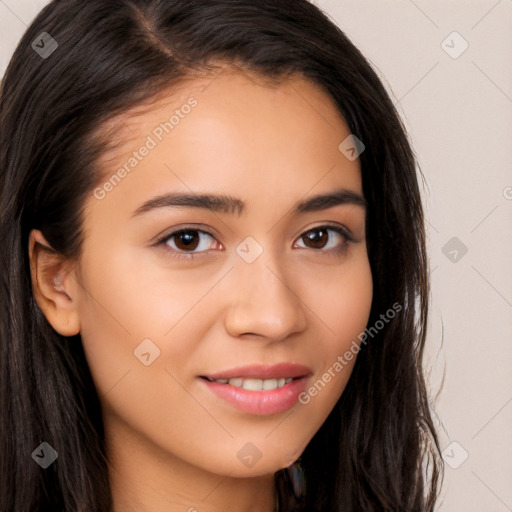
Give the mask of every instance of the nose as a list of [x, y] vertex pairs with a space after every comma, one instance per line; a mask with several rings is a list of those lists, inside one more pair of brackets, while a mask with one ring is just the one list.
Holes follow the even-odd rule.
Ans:
[[230, 335], [236, 337], [258, 337], [272, 341], [278, 341], [286, 338], [293, 334], [304, 331], [307, 325], [307, 320], [304, 303], [294, 288], [298, 288], [297, 283], [286, 277], [286, 273], [279, 270], [276, 260], [267, 257], [265, 252], [255, 261], [249, 264], [241, 260], [236, 263], [236, 268], [232, 275], [231, 290], [229, 294], [231, 303], [225, 318], [225, 328]]

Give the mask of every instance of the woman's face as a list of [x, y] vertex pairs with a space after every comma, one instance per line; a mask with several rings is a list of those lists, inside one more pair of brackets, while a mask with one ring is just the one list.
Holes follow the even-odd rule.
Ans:
[[[372, 280], [365, 241], [365, 207], [352, 198], [362, 194], [359, 160], [350, 158], [338, 147], [351, 134], [328, 96], [314, 85], [295, 77], [275, 87], [227, 69], [215, 78], [191, 80], [146, 110], [123, 115], [115, 138], [123, 143], [103, 155], [99, 163], [104, 178], [86, 201], [83, 254], [66, 284], [78, 316], [83, 346], [102, 403], [106, 433], [113, 459], [120, 460], [125, 449], [135, 458], [151, 452], [159, 462], [173, 460], [219, 474], [243, 477], [273, 473], [297, 459], [341, 396], [356, 360], [343, 357], [367, 325], [372, 297]], [[206, 379], [214, 376], [224, 380], [214, 384]]]

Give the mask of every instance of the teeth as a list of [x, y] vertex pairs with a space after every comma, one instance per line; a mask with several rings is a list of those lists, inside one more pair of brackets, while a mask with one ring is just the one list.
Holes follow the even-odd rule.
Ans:
[[265, 380], [261, 381], [263, 390], [273, 390], [277, 388], [277, 387], [281, 387], [279, 384], [278, 380], [274, 379], [267, 379], [269, 380]]
[[244, 389], [254, 391], [261, 391], [263, 388], [263, 381], [260, 379], [249, 378], [247, 379], [243, 379], [243, 382], [241, 386]]
[[245, 378], [233, 378], [229, 379], [215, 379], [215, 382], [224, 383], [224, 384], [228, 383], [233, 386], [253, 391], [272, 390], [283, 387], [286, 384], [290, 383], [293, 379], [291, 378], [267, 379]]

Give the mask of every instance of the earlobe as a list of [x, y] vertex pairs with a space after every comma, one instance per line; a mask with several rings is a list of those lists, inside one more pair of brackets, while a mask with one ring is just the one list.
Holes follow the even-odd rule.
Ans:
[[80, 323], [77, 305], [76, 283], [71, 274], [70, 262], [52, 248], [39, 230], [31, 230], [29, 238], [29, 256], [32, 287], [35, 300], [48, 321], [57, 332], [64, 336], [72, 336], [80, 333]]

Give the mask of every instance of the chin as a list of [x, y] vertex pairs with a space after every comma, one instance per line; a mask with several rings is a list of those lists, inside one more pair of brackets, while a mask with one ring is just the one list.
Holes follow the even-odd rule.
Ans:
[[235, 478], [251, 478], [272, 475], [278, 471], [287, 467], [299, 458], [303, 450], [303, 448], [291, 451], [281, 452], [269, 445], [260, 451], [254, 444], [248, 442], [243, 445], [242, 449], [237, 448], [235, 452], [235, 458], [231, 457], [229, 453], [226, 458], [226, 453], [217, 455], [213, 459], [211, 465], [206, 466], [204, 458], [202, 461], [202, 466], [210, 472]]

